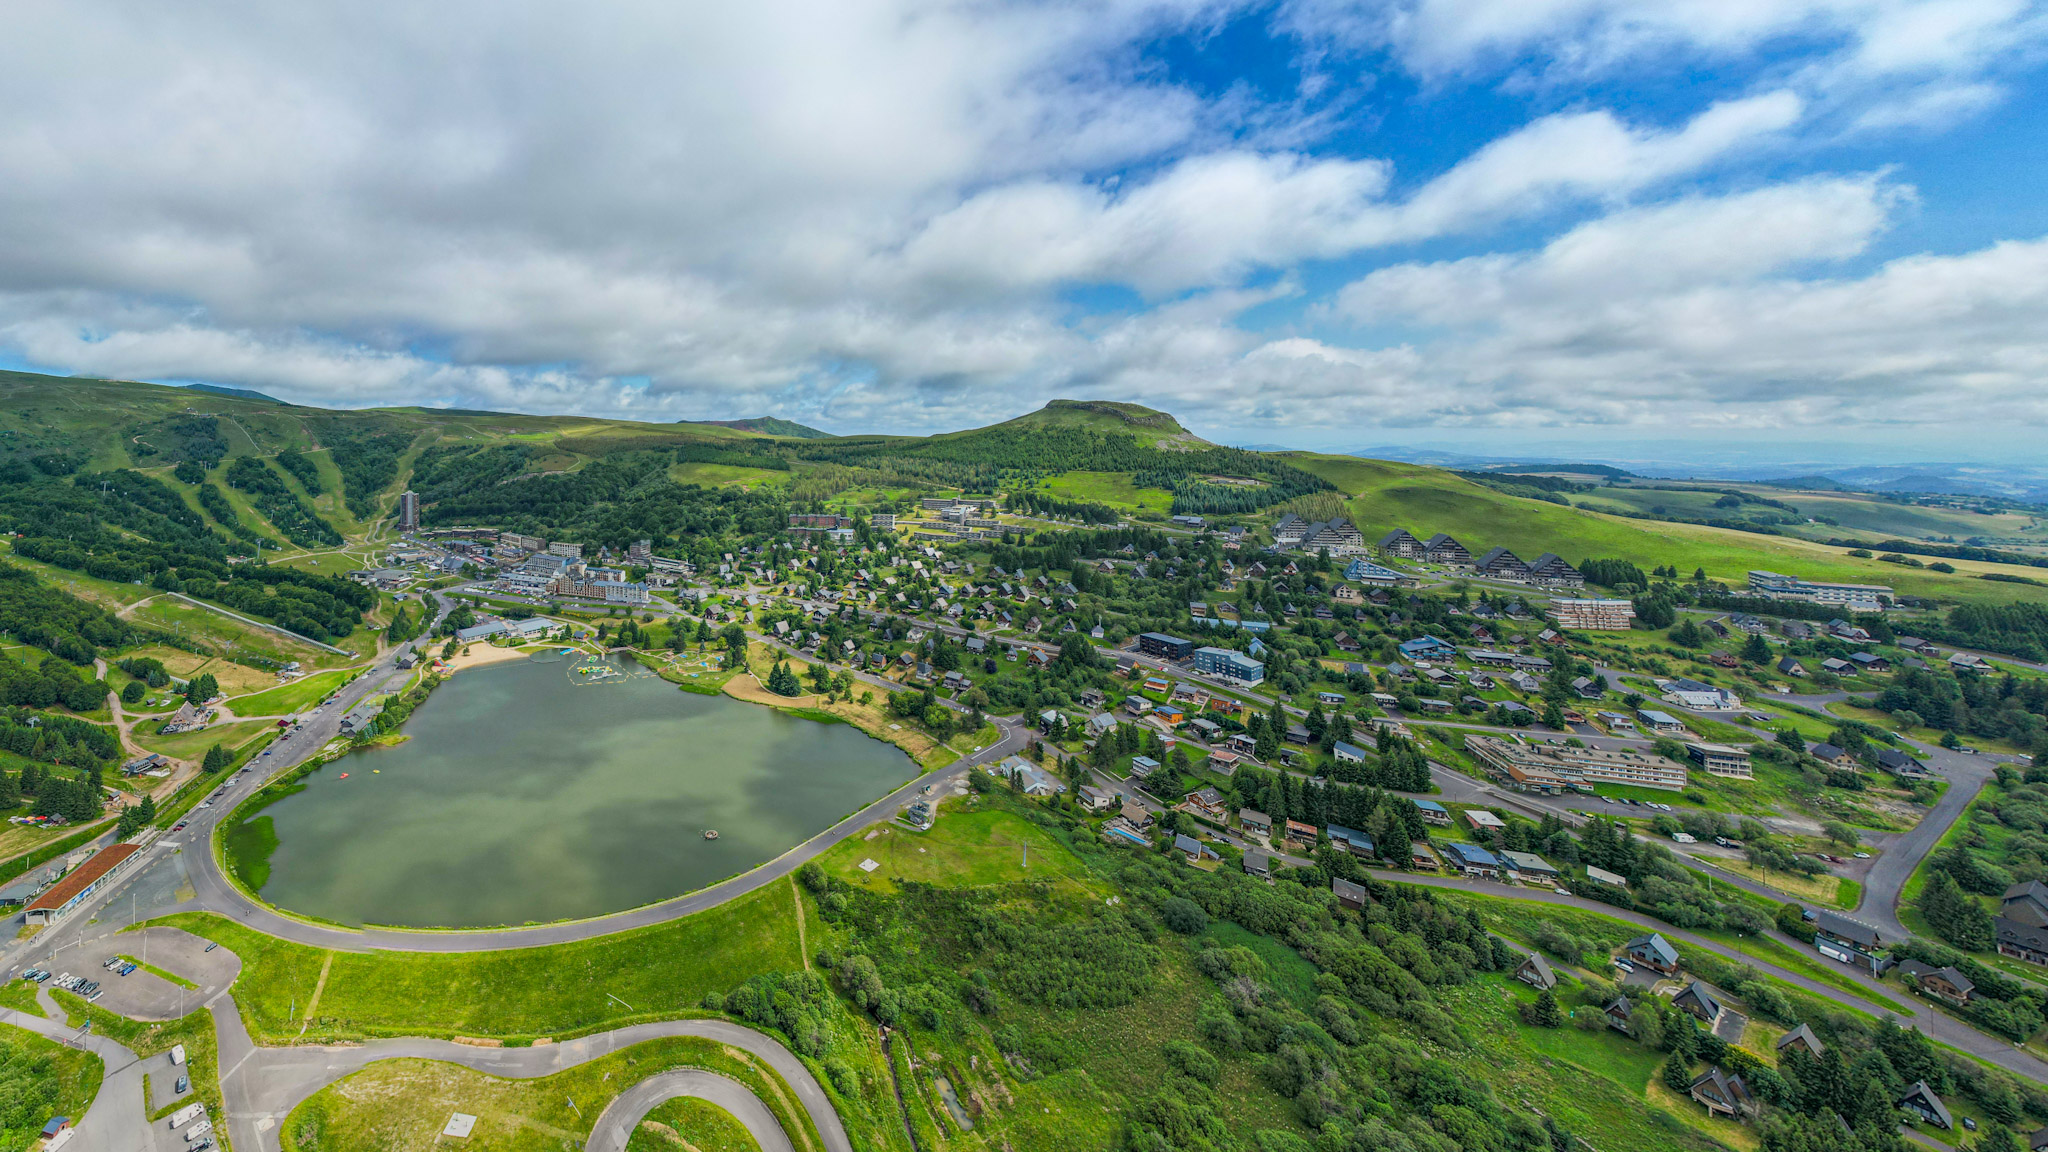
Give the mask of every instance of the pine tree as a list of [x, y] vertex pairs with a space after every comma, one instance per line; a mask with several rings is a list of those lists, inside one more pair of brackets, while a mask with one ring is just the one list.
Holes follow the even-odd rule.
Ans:
[[203, 759], [201, 768], [204, 773], [214, 773], [224, 768], [233, 762], [234, 756], [223, 745], [217, 744], [209, 748]]
[[1683, 1095], [1689, 1090], [1693, 1078], [1691, 1070], [1692, 1061], [1689, 1054], [1681, 1054], [1675, 1051], [1663, 1066], [1662, 1079], [1667, 1088], [1676, 1093]]
[[1560, 1027], [1564, 1019], [1555, 996], [1551, 990], [1546, 988], [1540, 991], [1532, 1012], [1532, 1022], [1540, 1027], [1553, 1028]]
[[1752, 633], [1744, 645], [1741, 658], [1750, 664], [1761, 665], [1768, 663], [1770, 659], [1770, 649], [1768, 643], [1760, 633]]
[[1952, 945], [1967, 951], [1983, 951], [1992, 945], [1994, 934], [1990, 914], [1966, 894], [1948, 871], [1936, 870], [1920, 899], [1920, 910], [1936, 933]]

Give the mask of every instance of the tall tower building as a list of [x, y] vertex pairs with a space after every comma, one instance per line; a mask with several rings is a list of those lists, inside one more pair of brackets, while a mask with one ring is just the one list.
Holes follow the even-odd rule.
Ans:
[[413, 531], [419, 527], [419, 503], [417, 493], [408, 490], [400, 494], [398, 507], [399, 529], [403, 531]]

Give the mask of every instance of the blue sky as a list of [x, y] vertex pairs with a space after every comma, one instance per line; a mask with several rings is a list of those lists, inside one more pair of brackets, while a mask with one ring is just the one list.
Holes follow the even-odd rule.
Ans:
[[418, 403], [670, 419], [776, 414], [836, 431], [928, 432], [999, 420], [1061, 395], [1147, 402], [1221, 442], [1349, 449], [1403, 443], [1507, 454], [1779, 453], [1790, 459], [2029, 459], [2048, 414], [2048, 139], [2047, 12], [2034, 0], [1283, 0], [1091, 0], [1068, 3], [771, 0], [749, 5], [482, 3], [271, 6], [203, 0], [170, 13], [138, 0], [105, 0], [0, 14], [0, 364], [47, 371], [237, 385], [333, 407]]

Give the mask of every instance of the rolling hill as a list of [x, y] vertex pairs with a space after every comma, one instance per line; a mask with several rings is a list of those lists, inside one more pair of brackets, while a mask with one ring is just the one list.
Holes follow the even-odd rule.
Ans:
[[[1626, 557], [1646, 566], [1672, 564], [1739, 584], [1749, 568], [1782, 568], [1805, 576], [1888, 584], [1907, 594], [1988, 603], [2048, 599], [2038, 587], [1972, 579], [1987, 571], [2034, 577], [2041, 569], [1956, 560], [1956, 575], [1847, 556], [1844, 549], [1796, 539], [1638, 518], [1512, 495], [1438, 467], [1302, 452], [1254, 453], [1216, 447], [1192, 434], [1170, 414], [1131, 403], [1062, 400], [988, 427], [930, 436], [829, 436], [777, 419], [656, 424], [585, 417], [417, 408], [334, 411], [284, 404], [244, 390], [218, 391], [0, 372], [0, 467], [19, 465], [34, 477], [134, 469], [170, 488], [208, 527], [287, 541], [282, 515], [309, 541], [297, 503], [352, 542], [367, 537], [426, 454], [498, 452], [492, 475], [516, 478], [576, 474], [597, 462], [666, 454], [670, 480], [685, 484], [745, 483], [799, 502], [889, 499], [924, 491], [1037, 484], [1050, 496], [1088, 501], [1154, 523], [1183, 508], [1261, 528], [1286, 509], [1348, 513], [1371, 539], [1397, 526], [1421, 534], [1449, 531], [1475, 550], [1502, 544], [1527, 558], [1551, 550], [1574, 562], [1590, 557]], [[318, 490], [277, 466], [280, 452], [298, 452]], [[273, 489], [267, 496], [229, 484], [229, 471]], [[261, 474], [235, 463], [241, 457], [259, 457]]]
[[695, 423], [757, 433], [770, 436], [805, 439], [833, 438], [833, 434], [795, 422], [775, 417], [756, 417], [738, 420], [720, 421], [701, 421]]

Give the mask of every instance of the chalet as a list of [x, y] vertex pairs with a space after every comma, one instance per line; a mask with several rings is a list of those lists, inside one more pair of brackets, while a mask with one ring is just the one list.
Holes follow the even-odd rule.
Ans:
[[1234, 775], [1241, 762], [1241, 757], [1236, 753], [1219, 749], [1210, 753], [1207, 763], [1210, 770], [1228, 778]]
[[1821, 910], [1816, 912], [1814, 945], [1821, 954], [1838, 961], [1866, 969], [1873, 975], [1882, 975], [1893, 963], [1882, 951], [1882, 940], [1877, 930], [1868, 925], [1835, 912]]
[[1557, 977], [1549, 964], [1540, 954], [1532, 953], [1526, 957], [1513, 974], [1516, 979], [1538, 989], [1555, 989], [1557, 982]]
[[1956, 1007], [1966, 1007], [1973, 997], [1975, 983], [1951, 965], [1937, 969], [1907, 973], [1917, 977], [1920, 990]]
[[1813, 1032], [1809, 1024], [1802, 1023], [1786, 1033], [1776, 1043], [1776, 1049], [1781, 1057], [1792, 1052], [1801, 1052], [1818, 1059], [1825, 1050], [1825, 1046]]
[[1655, 932], [1631, 939], [1625, 947], [1626, 954], [1631, 961], [1667, 975], [1676, 971], [1680, 963], [1678, 953], [1662, 935]]
[[1427, 841], [1417, 840], [1411, 843], [1411, 856], [1409, 865], [1412, 870], [1438, 872], [1443, 863]]
[[1539, 880], [1547, 883], [1556, 881], [1560, 875], [1556, 868], [1539, 856], [1531, 853], [1503, 850], [1498, 855], [1506, 866], [1507, 870], [1525, 880]]
[[1626, 877], [1592, 865], [1586, 865], [1585, 870], [1587, 879], [1593, 882], [1619, 888], [1625, 888], [1629, 885]]
[[1316, 842], [1318, 834], [1314, 826], [1290, 819], [1285, 821], [1283, 826], [1285, 841], [1306, 847], [1311, 846]]
[[1224, 819], [1225, 811], [1221, 794], [1214, 787], [1206, 787], [1197, 791], [1188, 793], [1183, 802], [1183, 810], [1220, 822]]
[[2048, 927], [2048, 885], [2038, 881], [2027, 881], [2009, 887], [2001, 896], [2000, 916], [2035, 927]]
[[1883, 657], [1873, 653], [1865, 652], [1857, 652], [1851, 654], [1848, 659], [1859, 671], [1873, 673], [1884, 673], [1891, 671], [1891, 665]]
[[1924, 1122], [1946, 1129], [1954, 1127], [1951, 1115], [1942, 1100], [1923, 1080], [1911, 1086], [1897, 1101], [1898, 1107], [1915, 1114]]
[[1377, 547], [1383, 555], [1412, 559], [1423, 557], [1425, 548], [1422, 542], [1405, 530], [1397, 529], [1388, 533], [1379, 540]]
[[1344, 907], [1355, 910], [1362, 910], [1369, 899], [1369, 893], [1364, 885], [1340, 878], [1332, 880], [1332, 890], [1339, 903]]
[[1693, 1079], [1688, 1089], [1688, 1094], [1707, 1109], [1709, 1114], [1735, 1118], [1744, 1117], [1754, 1112], [1756, 1103], [1740, 1076], [1726, 1073], [1717, 1065]]
[[1822, 660], [1821, 665], [1822, 670], [1835, 676], [1853, 675], [1857, 670], [1856, 666], [1843, 659], [1833, 657]]
[[1553, 553], [1546, 552], [1528, 565], [1530, 577], [1535, 583], [1558, 587], [1580, 588], [1585, 585], [1585, 577], [1581, 572], [1560, 557]]
[[1086, 729], [1089, 736], [1098, 738], [1116, 729], [1117, 722], [1114, 716], [1108, 713], [1097, 713], [1089, 718], [1086, 724]]
[[1142, 829], [1149, 826], [1153, 821], [1152, 813], [1141, 804], [1132, 800], [1127, 800], [1120, 805], [1119, 813], [1122, 818], [1138, 829]]
[[1092, 812], [1102, 811], [1116, 804], [1115, 798], [1111, 793], [1090, 785], [1082, 785], [1078, 792], [1079, 799], [1085, 808]]
[[1497, 879], [1502, 869], [1497, 858], [1485, 849], [1469, 843], [1458, 842], [1447, 845], [1444, 850], [1447, 861], [1467, 877]]
[[1261, 878], [1270, 878], [1272, 856], [1263, 853], [1245, 852], [1242, 858], [1242, 865], [1246, 874]]
[[1930, 775], [1920, 762], [1905, 752], [1894, 748], [1883, 747], [1877, 749], [1875, 754], [1879, 767], [1902, 779], [1910, 780], [1926, 778]]
[[1225, 742], [1228, 749], [1242, 756], [1255, 756], [1257, 748], [1257, 740], [1248, 733], [1233, 733]]
[[1140, 695], [1133, 694], [1124, 700], [1124, 710], [1134, 717], [1141, 718], [1150, 714], [1152, 708], [1152, 702]]
[[1725, 1009], [1711, 989], [1700, 981], [1694, 980], [1673, 998], [1673, 1006], [1694, 1016], [1711, 1029], [1719, 1020]]
[[1776, 665], [1776, 670], [1781, 674], [1792, 677], [1805, 677], [1807, 673], [1803, 666], [1793, 657], [1788, 655], [1780, 658]]
[[1220, 860], [1220, 856], [1211, 848], [1190, 836], [1183, 834], [1176, 834], [1174, 841], [1174, 848], [1185, 855], [1189, 863], [1197, 864], [1205, 860]]
[[1471, 553], [1463, 545], [1447, 534], [1437, 532], [1423, 545], [1423, 557], [1431, 563], [1449, 566], [1470, 566], [1472, 559]]
[[1818, 742], [1808, 747], [1809, 754], [1824, 764], [1854, 770], [1859, 764], [1853, 756], [1841, 747], [1825, 742]]
[[1340, 763], [1363, 763], [1365, 759], [1365, 754], [1364, 750], [1354, 745], [1341, 741], [1335, 741], [1332, 746], [1332, 754], [1335, 760]]
[[1240, 827], [1246, 831], [1262, 836], [1269, 834], [1272, 826], [1272, 820], [1268, 814], [1249, 808], [1241, 808], [1237, 814]]
[[1571, 686], [1575, 695], [1584, 700], [1600, 700], [1604, 694], [1605, 688], [1604, 681], [1596, 680], [1590, 677], [1580, 677], [1573, 680]]
[[1603, 1009], [1603, 1014], [1609, 1027], [1627, 1033], [1634, 1013], [1634, 1004], [1625, 995], [1618, 997]]
[[1504, 547], [1496, 546], [1484, 554], [1472, 565], [1478, 574], [1502, 580], [1526, 581], [1531, 578], [1530, 566]]

